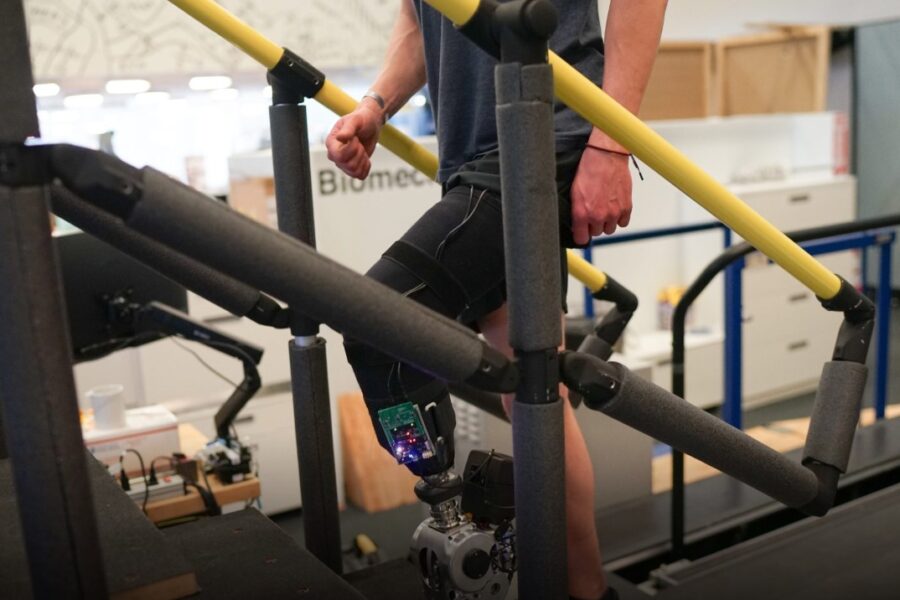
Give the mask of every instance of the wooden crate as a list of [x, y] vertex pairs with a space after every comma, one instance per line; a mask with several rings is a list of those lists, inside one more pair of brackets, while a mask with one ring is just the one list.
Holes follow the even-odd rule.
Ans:
[[716, 55], [719, 113], [723, 115], [823, 111], [826, 106], [830, 45], [830, 30], [826, 27], [783, 27], [778, 30], [754, 35], [724, 39], [717, 44]]
[[379, 445], [361, 393], [342, 394], [338, 399], [338, 408], [340, 421], [346, 497], [352, 504], [369, 512], [381, 511], [418, 502], [414, 492], [414, 487], [418, 479], [403, 466], [398, 464], [392, 456]]
[[662, 42], [659, 48], [638, 115], [645, 120], [700, 118], [713, 114], [713, 53], [712, 44], [708, 42]]

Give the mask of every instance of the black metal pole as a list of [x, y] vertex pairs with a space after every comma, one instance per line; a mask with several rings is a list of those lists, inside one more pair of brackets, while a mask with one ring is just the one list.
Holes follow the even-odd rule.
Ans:
[[559, 395], [558, 347], [561, 342], [561, 286], [553, 113], [553, 79], [551, 67], [546, 63], [547, 41], [556, 25], [555, 10], [548, 2], [537, 8], [549, 9], [549, 16], [539, 10], [527, 14], [525, 2], [511, 2], [499, 6], [494, 20], [500, 26], [501, 60], [495, 71], [497, 129], [500, 152], [502, 203], [510, 341], [519, 362], [521, 375], [512, 416], [519, 589], [520, 599], [560, 600], [568, 597], [563, 401]]
[[0, 294], [0, 313], [5, 328], [0, 340], [0, 396], [23, 533], [34, 595], [39, 598], [107, 598], [104, 570], [82, 439], [61, 286], [51, 242], [48, 212], [44, 188], [0, 188], [0, 278], [6, 290]]
[[[672, 477], [670, 503], [670, 528], [672, 561], [683, 559], [684, 551], [685, 523], [685, 492], [684, 469], [684, 453], [672, 447]], [[685, 347], [684, 343], [685, 329], [685, 320], [677, 312], [673, 315], [672, 340], [672, 393], [681, 398], [685, 398]]]
[[[673, 350], [672, 393], [684, 399], [685, 389], [685, 326], [688, 310], [699, 295], [720, 272], [739, 259], [754, 251], [753, 247], [743, 242], [727, 249], [708, 264], [683, 294], [673, 313], [673, 333], [672, 346]], [[673, 559], [683, 558], [684, 550], [685, 524], [685, 513], [684, 454], [673, 449], [671, 501], [670, 505], [671, 539]], [[892, 214], [865, 220], [806, 229], [786, 233], [789, 238], [798, 243], [861, 231], [886, 227], [895, 227], [900, 225], [900, 215]]]
[[[291, 331], [293, 338], [289, 344], [295, 426], [303, 510], [305, 543], [308, 550], [336, 573], [342, 573], [342, 559], [340, 525], [325, 340], [319, 336], [319, 323], [294, 311]], [[281, 231], [315, 248], [315, 232], [306, 108], [302, 103], [303, 98], [270, 76], [273, 92], [273, 103], [269, 110], [278, 223]]]
[[0, 460], [4, 459], [8, 457], [8, 453], [6, 445], [5, 435], [3, 431], [2, 407], [0, 407]]

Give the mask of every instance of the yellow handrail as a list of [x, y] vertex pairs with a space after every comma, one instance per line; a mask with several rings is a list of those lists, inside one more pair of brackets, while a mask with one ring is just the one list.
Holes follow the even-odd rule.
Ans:
[[[230, 42], [269, 70], [277, 65], [284, 53], [284, 49], [273, 42], [212, 0], [168, 0], [214, 32]], [[431, 179], [437, 178], [438, 160], [434, 154], [392, 126], [388, 125], [382, 129], [379, 143]], [[594, 293], [606, 286], [607, 276], [572, 250], [567, 250], [567, 261], [570, 273]], [[338, 86], [327, 80], [314, 99], [338, 115], [347, 115], [358, 103]], [[455, 8], [456, 3], [444, 2], [446, 10], [458, 18], [468, 20], [477, 8], [479, 0], [464, 0]]]
[[[553, 68], [556, 97], [594, 125], [605, 132], [653, 169], [783, 268], [822, 299], [831, 299], [837, 295], [841, 287], [841, 279], [829, 270], [738, 198], [658, 134], [614, 100], [596, 85], [550, 50], [549, 61]], [[476, 13], [480, 0], [424, 0], [459, 27], [464, 26]]]

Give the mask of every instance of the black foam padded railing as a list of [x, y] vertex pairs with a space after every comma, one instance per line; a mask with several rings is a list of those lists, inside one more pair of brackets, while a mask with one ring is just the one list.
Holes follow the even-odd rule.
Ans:
[[275, 297], [291, 307], [345, 334], [370, 344], [399, 359], [446, 380], [461, 381], [477, 379], [483, 387], [505, 392], [515, 390], [516, 372], [510, 362], [484, 343], [469, 329], [426, 308], [379, 283], [319, 254], [312, 248], [252, 220], [151, 168], [140, 170], [142, 196], [129, 210], [127, 225], [193, 259]]
[[[673, 394], [633, 374], [623, 366], [578, 353], [565, 353], [561, 359], [563, 381], [580, 392], [585, 397], [585, 404], [629, 426], [694, 457], [791, 507], [803, 509], [816, 502], [818, 495], [830, 492], [821, 487], [831, 485], [831, 481], [822, 483], [819, 473], [793, 461], [728, 424]], [[842, 397], [862, 394], [858, 376], [843, 392]], [[849, 444], [843, 447], [849, 454]]]

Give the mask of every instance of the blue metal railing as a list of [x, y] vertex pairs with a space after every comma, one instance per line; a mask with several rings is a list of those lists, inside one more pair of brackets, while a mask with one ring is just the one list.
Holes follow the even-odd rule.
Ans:
[[[589, 246], [582, 249], [584, 258], [589, 262], [593, 262], [593, 246], [608, 246], [679, 235], [715, 230], [723, 230], [723, 247], [726, 248], [731, 245], [732, 233], [730, 229], [721, 222], [714, 221], [694, 224], [652, 229], [630, 233], [622, 233], [611, 236], [601, 236], [592, 239]], [[591, 318], [595, 317], [594, 302], [591, 290], [585, 286], [584, 291], [584, 311], [586, 317]]]
[[[876, 416], [883, 419], [887, 393], [887, 385], [891, 291], [891, 252], [895, 234], [887, 229], [900, 226], [900, 214], [869, 219], [862, 221], [832, 225], [792, 232], [785, 234], [798, 243], [805, 244], [809, 251], [845, 250], [857, 244], [862, 248], [864, 260], [867, 247], [880, 245], [881, 259], [879, 272], [880, 278], [876, 311], [877, 350], [876, 355]], [[731, 324], [726, 328], [731, 334], [732, 354], [726, 361], [726, 394], [730, 385], [732, 402], [737, 398], [738, 408], [730, 407], [732, 415], [741, 414], [739, 407], [741, 387], [728, 379], [727, 374], [735, 371], [740, 378], [741, 288], [742, 263], [745, 256], [755, 250], [745, 242], [733, 246], [711, 261], [686, 290], [673, 313], [672, 374], [672, 392], [680, 397], [685, 398], [685, 320], [689, 308], [699, 295], [720, 272], [726, 271], [726, 299], [731, 311], [726, 318]], [[684, 454], [673, 448], [672, 457], [671, 523], [672, 559], [678, 559], [684, 555], [685, 512]]]
[[[896, 240], [896, 234], [889, 230], [879, 230], [854, 233], [806, 242], [800, 245], [813, 256], [855, 249], [865, 252], [869, 247], [880, 247], [880, 269], [876, 314], [876, 357], [874, 401], [876, 418], [880, 419], [884, 417], [887, 398], [887, 383], [890, 319], [891, 281], [891, 257], [892, 247]], [[725, 298], [724, 396], [722, 407], [722, 419], [738, 428], [742, 428], [743, 420], [742, 394], [743, 372], [742, 339], [742, 300], [743, 286], [742, 275], [746, 262], [744, 257], [739, 257], [725, 269]]]

